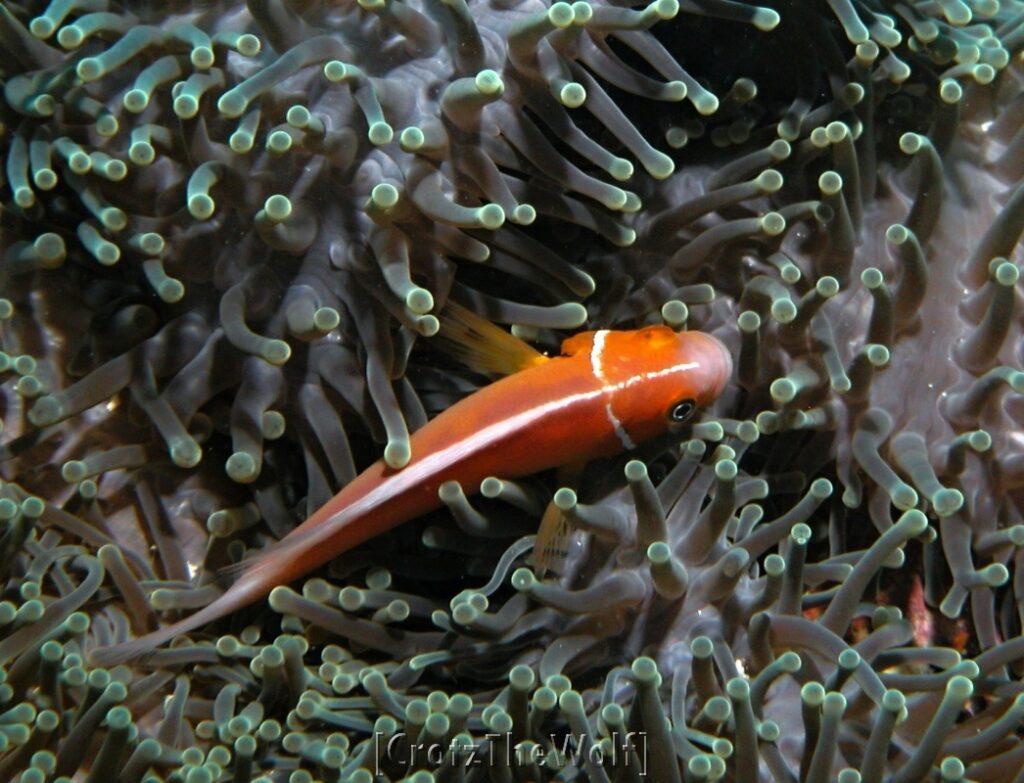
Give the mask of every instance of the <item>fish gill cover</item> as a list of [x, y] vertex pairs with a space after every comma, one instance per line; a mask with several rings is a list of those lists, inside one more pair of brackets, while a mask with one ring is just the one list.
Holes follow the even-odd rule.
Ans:
[[[727, 0], [659, 0], [645, 7], [603, 2], [411, 0], [116, 3], [100, 0], [19, 1], [0, 4], [2, 450], [0, 512], [0, 779], [24, 782], [451, 780], [1011, 781], [1024, 779], [1023, 344], [1019, 273], [1024, 212], [1024, 5], [1018, 0], [773, 0], [761, 6]], [[409, 431], [480, 384], [430, 343], [448, 297], [548, 348], [574, 329], [661, 322], [713, 332], [735, 353], [735, 381], [681, 444], [589, 468], [578, 494], [562, 487], [553, 499], [578, 532], [561, 573], [542, 577], [524, 565], [553, 485], [537, 480], [442, 487], [447, 513], [406, 527], [345, 556], [303, 584], [277, 588], [267, 602], [128, 667], [90, 668], [88, 651], [145, 633], [220, 594], [217, 570], [280, 538], [380, 453], [396, 468], [409, 460]], [[417, 744], [443, 748], [440, 758], [411, 752]]]

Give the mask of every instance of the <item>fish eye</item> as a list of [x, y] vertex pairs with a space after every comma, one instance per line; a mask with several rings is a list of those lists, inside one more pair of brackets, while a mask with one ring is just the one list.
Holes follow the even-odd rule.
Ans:
[[673, 423], [682, 423], [688, 420], [696, 409], [696, 402], [692, 399], [685, 399], [673, 405], [669, 411], [668, 416]]

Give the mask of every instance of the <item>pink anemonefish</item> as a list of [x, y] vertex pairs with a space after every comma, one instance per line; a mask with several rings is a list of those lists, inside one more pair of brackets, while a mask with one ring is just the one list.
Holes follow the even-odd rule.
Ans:
[[[126, 643], [91, 651], [93, 665], [112, 665], [142, 656], [164, 643], [264, 598], [277, 586], [290, 583], [366, 540], [439, 507], [438, 489], [446, 482], [457, 481], [464, 487], [478, 487], [487, 476], [513, 478], [623, 452], [664, 433], [719, 396], [730, 378], [733, 363], [727, 350], [714, 336], [692, 331], [677, 332], [662, 325], [627, 331], [607, 330], [585, 332], [564, 340], [559, 357], [547, 357], [497, 326], [450, 302], [442, 315], [442, 335], [456, 356], [477, 369], [507, 375], [444, 410], [411, 436], [411, 460], [399, 470], [381, 461], [374, 463], [278, 543], [246, 561], [237, 581], [214, 602], [183, 620]], [[546, 534], [543, 523], [536, 548]]]

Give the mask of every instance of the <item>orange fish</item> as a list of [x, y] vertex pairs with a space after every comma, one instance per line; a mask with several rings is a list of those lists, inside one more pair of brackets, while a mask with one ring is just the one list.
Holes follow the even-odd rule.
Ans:
[[141, 656], [158, 646], [264, 598], [277, 586], [290, 583], [361, 543], [439, 507], [438, 488], [450, 480], [475, 489], [486, 476], [513, 478], [619, 453], [667, 432], [719, 396], [733, 372], [730, 354], [716, 338], [700, 332], [676, 332], [662, 325], [627, 331], [602, 330], [582, 333], [563, 341], [561, 357], [547, 357], [505, 331], [450, 302], [442, 317], [442, 332], [456, 356], [478, 369], [507, 375], [451, 406], [410, 436], [411, 459], [401, 470], [390, 467], [382, 460], [374, 463], [281, 541], [247, 561], [239, 579], [216, 601], [185, 619], [122, 645], [93, 651], [91, 658], [95, 665], [111, 665]]

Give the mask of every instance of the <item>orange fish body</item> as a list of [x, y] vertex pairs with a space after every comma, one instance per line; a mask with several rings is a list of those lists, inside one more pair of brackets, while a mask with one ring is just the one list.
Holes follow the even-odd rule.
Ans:
[[563, 356], [550, 359], [537, 354], [531, 366], [490, 384], [440, 413], [410, 437], [412, 460], [399, 470], [377, 461], [267, 552], [257, 555], [235, 583], [216, 601], [188, 618], [126, 644], [93, 652], [93, 662], [107, 665], [134, 658], [163, 643], [263, 598], [275, 587], [293, 581], [370, 538], [441, 506], [437, 491], [446, 481], [456, 481], [473, 492], [488, 475], [513, 478], [588, 459], [614, 455], [663, 433], [697, 407], [706, 405], [720, 395], [732, 371], [730, 354], [714, 337], [697, 332], [676, 332], [662, 325], [631, 331], [584, 332], [563, 342]]

